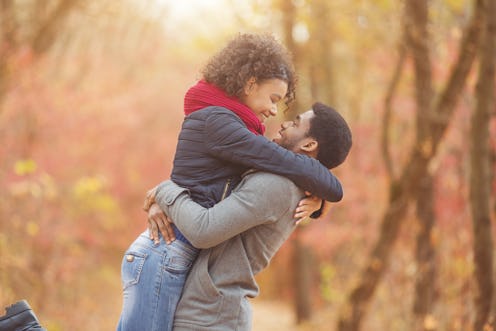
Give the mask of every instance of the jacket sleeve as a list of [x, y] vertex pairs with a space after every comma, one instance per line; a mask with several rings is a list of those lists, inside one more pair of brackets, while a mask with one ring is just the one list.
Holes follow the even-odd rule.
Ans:
[[337, 178], [324, 166], [317, 160], [302, 154], [297, 154], [284, 148], [262, 136], [257, 136], [250, 132], [239, 118], [231, 111], [219, 107], [217, 111], [212, 112], [205, 122], [208, 140], [206, 146], [211, 154], [224, 160], [260, 170], [278, 174], [291, 180], [300, 188], [328, 201], [335, 202], [340, 201], [343, 196], [342, 186]]
[[202, 249], [212, 247], [241, 233], [255, 226], [276, 221], [282, 218], [285, 213], [291, 212], [298, 200], [288, 198], [288, 194], [297, 194], [298, 199], [301, 193], [297, 191], [296, 187], [288, 180], [275, 175], [263, 174], [250, 176], [249, 180], [243, 181], [235, 192], [211, 208], [205, 208], [193, 201], [190, 197], [187, 190], [168, 180], [159, 185], [157, 189], [156, 201], [160, 207], [164, 211], [193, 246]]

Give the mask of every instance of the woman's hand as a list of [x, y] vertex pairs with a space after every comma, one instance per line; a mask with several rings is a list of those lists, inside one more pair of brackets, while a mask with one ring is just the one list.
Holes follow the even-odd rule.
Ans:
[[305, 218], [310, 216], [314, 212], [320, 209], [322, 205], [322, 199], [318, 197], [314, 196], [309, 192], [305, 192], [306, 197], [301, 200], [296, 208], [294, 217], [296, 220], [296, 225], [300, 222]]
[[156, 187], [154, 187], [147, 192], [144, 202], [143, 209], [144, 211], [148, 212], [151, 206], [151, 205], [155, 203]]
[[156, 203], [154, 203], [149, 207], [148, 214], [148, 227], [151, 241], [152, 240], [157, 244], [160, 242], [159, 231], [164, 239], [164, 241], [168, 244], [175, 240], [175, 235], [172, 226], [172, 222]]

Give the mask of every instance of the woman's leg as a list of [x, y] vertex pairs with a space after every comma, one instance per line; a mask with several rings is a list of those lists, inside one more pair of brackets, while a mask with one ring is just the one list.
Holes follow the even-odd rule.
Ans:
[[162, 240], [156, 245], [149, 237], [147, 231], [138, 237], [125, 253], [122, 263], [121, 275], [123, 288], [123, 308], [118, 327], [118, 331], [132, 331], [137, 330], [164, 331], [172, 329], [173, 317], [188, 272], [197, 254], [197, 250], [182, 242], [176, 241], [169, 245]]

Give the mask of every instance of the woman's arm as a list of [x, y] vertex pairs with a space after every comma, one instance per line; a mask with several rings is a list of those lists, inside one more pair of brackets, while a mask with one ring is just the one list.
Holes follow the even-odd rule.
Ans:
[[218, 107], [210, 115], [205, 123], [206, 127], [208, 140], [206, 144], [211, 154], [228, 161], [287, 177], [302, 189], [331, 202], [341, 201], [343, 195], [342, 186], [335, 176], [317, 160], [301, 154], [297, 154], [284, 148], [262, 136], [257, 136], [250, 132], [239, 118], [234, 113], [224, 108]]

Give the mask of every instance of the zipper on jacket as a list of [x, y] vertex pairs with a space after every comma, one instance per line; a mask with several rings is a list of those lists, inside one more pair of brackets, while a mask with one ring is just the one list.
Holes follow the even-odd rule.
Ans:
[[229, 188], [230, 184], [232, 180], [233, 179], [229, 178], [226, 183], [224, 189], [221, 199], [222, 200], [224, 200], [227, 194], [227, 192]]

